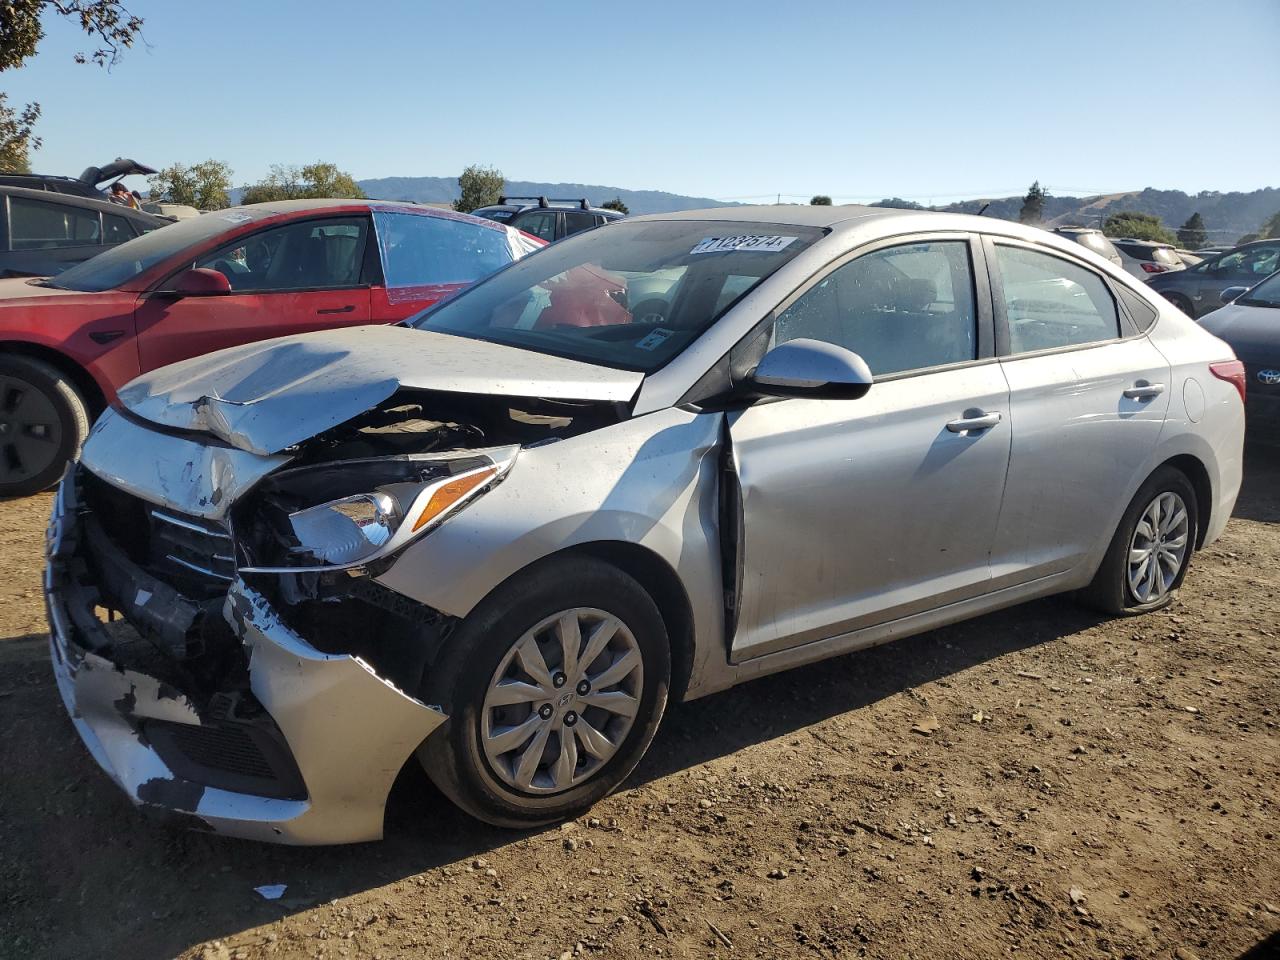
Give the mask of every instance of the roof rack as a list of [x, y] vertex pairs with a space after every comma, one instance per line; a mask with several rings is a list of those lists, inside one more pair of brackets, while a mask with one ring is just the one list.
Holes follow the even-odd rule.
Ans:
[[569, 203], [574, 204], [585, 210], [591, 209], [588, 198], [549, 198], [545, 196], [511, 196], [503, 195], [499, 197], [499, 204], [507, 204], [515, 200], [535, 201], [540, 208], [547, 208], [553, 203]]

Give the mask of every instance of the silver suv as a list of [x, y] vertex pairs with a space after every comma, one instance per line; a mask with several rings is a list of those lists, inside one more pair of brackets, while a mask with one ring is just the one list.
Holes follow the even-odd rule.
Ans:
[[1117, 266], [1123, 268], [1122, 258], [1109, 238], [1100, 229], [1077, 226], [1061, 226], [1054, 228], [1053, 232], [1058, 235], [1074, 241], [1091, 250]]

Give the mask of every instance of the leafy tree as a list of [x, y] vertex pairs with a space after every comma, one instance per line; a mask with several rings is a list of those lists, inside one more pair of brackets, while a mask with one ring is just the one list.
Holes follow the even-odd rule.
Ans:
[[1262, 227], [1258, 235], [1260, 239], [1280, 238], [1280, 212], [1276, 212]]
[[1245, 234], [1238, 238], [1235, 245], [1237, 246], [1253, 242], [1261, 238], [1257, 232]]
[[6, 102], [7, 95], [0, 90], [0, 172], [15, 173], [30, 173], [29, 154], [31, 149], [38, 148], [41, 142], [33, 133], [33, 127], [40, 114], [40, 106], [34, 103], [28, 104], [20, 110], [9, 107]]
[[629, 207], [622, 201], [620, 197], [615, 198], [607, 201], [602, 204], [602, 209], [614, 210], [625, 215], [629, 214]]
[[917, 202], [896, 197], [891, 198], [886, 198], [871, 204], [869, 206], [885, 208], [900, 209], [923, 210], [927, 208]]
[[816, 195], [809, 201], [810, 205], [823, 205], [828, 206], [832, 205], [832, 200], [830, 196], [824, 195]]
[[1109, 237], [1124, 237], [1173, 244], [1177, 243], [1177, 236], [1164, 225], [1159, 217], [1154, 215], [1135, 211], [1119, 211], [1108, 216], [1103, 226], [1103, 233]]
[[181, 164], [175, 164], [158, 172], [149, 178], [150, 198], [169, 202], [189, 205], [205, 211], [229, 207], [232, 171], [228, 164], [210, 159], [187, 167]]
[[[0, 0], [0, 72], [19, 67], [34, 54], [44, 35], [42, 15], [49, 12], [77, 21], [83, 31], [102, 45], [88, 55], [80, 51], [73, 57], [78, 64], [92, 61], [101, 66], [112, 66], [119, 61], [122, 51], [141, 38], [142, 19], [129, 13], [119, 0]], [[32, 102], [19, 111], [4, 104], [5, 94], [0, 91], [0, 171], [29, 172], [29, 151], [40, 146], [40, 138], [33, 136], [33, 127], [40, 114], [40, 104]]]
[[1177, 238], [1181, 247], [1192, 250], [1203, 248], [1207, 242], [1208, 236], [1202, 216], [1198, 211], [1193, 213], [1177, 232]]
[[341, 198], [361, 199], [366, 196], [350, 174], [340, 170], [333, 163], [317, 162], [300, 168], [295, 166], [272, 165], [270, 174], [260, 182], [245, 188], [241, 198], [242, 204], [298, 199]]
[[455, 211], [469, 213], [478, 208], [498, 203], [505, 187], [505, 178], [501, 172], [495, 168], [472, 165], [468, 166], [457, 179], [462, 195], [452, 204]]
[[143, 19], [129, 13], [121, 0], [4, 0], [0, 5], [0, 71], [17, 67], [33, 55], [44, 36], [42, 17], [47, 11], [78, 22], [82, 30], [102, 46], [88, 54], [79, 51], [74, 58], [77, 63], [93, 62], [101, 66], [112, 66], [119, 62], [122, 52], [141, 38]]
[[1033, 224], [1042, 222], [1045, 202], [1048, 197], [1048, 191], [1042, 187], [1037, 180], [1032, 184], [1024, 198], [1019, 215], [1019, 222]]

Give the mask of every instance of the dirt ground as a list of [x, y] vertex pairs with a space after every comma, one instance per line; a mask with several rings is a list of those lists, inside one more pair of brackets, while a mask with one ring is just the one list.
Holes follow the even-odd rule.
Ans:
[[[95, 767], [63, 712], [48, 666], [39, 582], [47, 497], [0, 503], [5, 576], [0, 602], [0, 958], [527, 957], [1103, 957], [1250, 958], [1280, 954], [1280, 740], [1280, 455], [1250, 450], [1245, 489], [1224, 539], [1196, 557], [1185, 588], [1171, 610], [1137, 619], [1104, 621], [1063, 599], [1047, 600], [769, 679], [671, 710], [648, 757], [623, 791], [577, 822], [525, 835], [483, 827], [452, 810], [417, 769], [407, 769], [394, 792], [383, 843], [325, 849], [286, 849], [177, 831], [141, 817]], [[284, 897], [268, 903], [253, 888], [286, 883]]]

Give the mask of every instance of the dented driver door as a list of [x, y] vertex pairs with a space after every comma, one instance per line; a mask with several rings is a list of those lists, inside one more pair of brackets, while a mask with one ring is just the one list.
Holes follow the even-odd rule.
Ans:
[[906, 617], [984, 593], [990, 580], [990, 556], [1012, 447], [1008, 384], [993, 354], [990, 302], [986, 283], [976, 283], [971, 264], [980, 253], [969, 239], [953, 235], [889, 244], [847, 261], [813, 284], [779, 314], [770, 337], [774, 343], [800, 338], [820, 339], [859, 352], [876, 378], [868, 394], [858, 399], [797, 398], [759, 401], [729, 416], [729, 434], [741, 505], [738, 618], [730, 653], [735, 662]]

